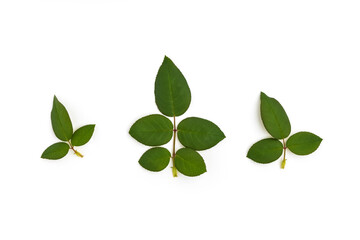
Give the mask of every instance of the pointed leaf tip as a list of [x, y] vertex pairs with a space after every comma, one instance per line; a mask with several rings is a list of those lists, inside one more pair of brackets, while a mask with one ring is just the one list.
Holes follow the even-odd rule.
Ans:
[[132, 125], [130, 129], [129, 134], [139, 142], [149, 146], [159, 146], [168, 143], [171, 139], [173, 135], [173, 125], [171, 121], [166, 117], [162, 115], [158, 114], [152, 114], [154, 115], [149, 115], [139, 119]]
[[283, 145], [279, 140], [271, 138], [267, 138], [269, 139], [264, 139], [257, 142], [253, 145], [252, 145], [247, 154], [247, 157], [256, 162], [261, 163], [270, 163], [276, 160], [280, 157], [283, 152]]
[[198, 176], [206, 172], [206, 166], [204, 161], [201, 155], [194, 150], [189, 148], [182, 148], [177, 151], [175, 157], [175, 167], [176, 167], [178, 171], [187, 176], [191, 177]]
[[211, 148], [217, 144], [225, 138], [224, 134], [218, 126], [210, 121], [205, 119], [195, 117], [191, 117], [185, 119], [180, 122], [177, 128], [178, 132], [178, 136], [179, 140], [183, 146], [191, 148], [195, 150], [205, 150]]
[[91, 125], [86, 125], [76, 130], [73, 135], [71, 139], [71, 143], [75, 146], [81, 146], [87, 143], [91, 138], [93, 134], [95, 126], [95, 124], [89, 124]]
[[291, 125], [288, 117], [284, 109], [280, 103], [274, 98], [268, 97], [265, 93], [261, 92], [260, 100], [261, 100], [260, 106], [261, 118], [263, 122], [264, 126], [271, 136], [277, 139], [283, 139], [290, 135], [291, 129]]
[[156, 172], [161, 171], [168, 166], [170, 159], [171, 155], [169, 151], [167, 149], [160, 147], [156, 147], [148, 150], [142, 155], [139, 161], [139, 164], [144, 168], [150, 171], [152, 171]]
[[179, 116], [186, 112], [190, 104], [191, 100], [191, 94], [190, 89], [184, 76], [171, 59], [165, 56], [163, 62], [158, 71], [155, 82], [155, 101], [158, 108], [160, 112], [167, 116], [171, 117], [175, 116]]
[[67, 141], [70, 140], [73, 134], [73, 129], [70, 117], [64, 105], [54, 96], [53, 106], [52, 108], [51, 115], [51, 119], [53, 130], [57, 138], [63, 141]]
[[308, 132], [299, 132], [289, 137], [289, 138], [286, 143], [287, 148], [292, 152], [298, 155], [307, 155], [312, 153], [317, 150], [317, 149], [320, 145], [323, 139], [316, 135], [312, 133]]
[[68, 152], [70, 148], [68, 144], [63, 142], [59, 142], [50, 146], [42, 153], [41, 158], [46, 159], [53, 160], [57, 160], [63, 158]]

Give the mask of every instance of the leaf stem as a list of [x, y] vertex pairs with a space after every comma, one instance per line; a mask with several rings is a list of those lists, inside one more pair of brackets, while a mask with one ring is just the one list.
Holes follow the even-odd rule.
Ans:
[[83, 155], [81, 153], [74, 149], [74, 146], [71, 144], [70, 139], [68, 142], [70, 146], [70, 150], [71, 148], [74, 152], [76, 156], [77, 155], [79, 157], [83, 158]]
[[284, 169], [286, 164], [286, 150], [287, 148], [285, 144], [285, 140], [283, 138], [283, 144], [284, 148], [283, 146], [284, 152], [283, 159], [281, 163], [281, 169]]
[[175, 151], [176, 137], [177, 133], [176, 124], [175, 115], [173, 118], [174, 129], [173, 130], [174, 132], [173, 141], [172, 158], [172, 165], [173, 163], [172, 169], [173, 177], [177, 177], [177, 170], [175, 166], [175, 155], [176, 155]]

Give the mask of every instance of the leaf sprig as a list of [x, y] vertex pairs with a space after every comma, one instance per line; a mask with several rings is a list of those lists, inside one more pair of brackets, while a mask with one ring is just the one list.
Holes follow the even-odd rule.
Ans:
[[[130, 129], [129, 134], [138, 141], [143, 144], [155, 147], [146, 151], [140, 158], [139, 163], [141, 166], [150, 171], [161, 171], [167, 167], [171, 157], [173, 166], [172, 169], [173, 176], [177, 178], [177, 171], [187, 176], [197, 176], [206, 172], [206, 166], [202, 157], [197, 151], [209, 149], [225, 138], [224, 134], [217, 125], [205, 119], [194, 117], [190, 117], [183, 120], [176, 126], [176, 117], [180, 116], [186, 112], [191, 102], [191, 94], [190, 89], [185, 78], [181, 72], [169, 58], [165, 56], [163, 62], [158, 71], [155, 82], [155, 101], [159, 110], [163, 115], [157, 114], [149, 115], [139, 119], [134, 123]], [[173, 138], [172, 153], [160, 146], [167, 143]], [[184, 147], [175, 152], [175, 146], [177, 135], [180, 142]], [[172, 122], [165, 116], [171, 117], [174, 121]]]
[[76, 150], [75, 150], [74, 146], [81, 146], [87, 143], [91, 138], [93, 134], [95, 126], [94, 124], [84, 126], [80, 128], [73, 132], [73, 128], [71, 120], [67, 111], [63, 104], [54, 96], [53, 103], [53, 107], [51, 113], [51, 121], [53, 130], [57, 138], [64, 142], [59, 142], [52, 145], [47, 148], [42, 154], [41, 158], [52, 160], [57, 160], [62, 158], [67, 155], [68, 152], [71, 148], [77, 156], [82, 157], [84, 156]]
[[[298, 155], [308, 155], [315, 151], [319, 146], [322, 140], [321, 138], [314, 134], [309, 132], [299, 132], [292, 135], [285, 141], [286, 138], [290, 135], [291, 129], [291, 125], [288, 117], [283, 107], [276, 99], [268, 97], [265, 93], [261, 92], [260, 96], [261, 104], [260, 103], [261, 118], [265, 128], [273, 138], [269, 138], [261, 140], [254, 144], [248, 151], [247, 157], [258, 163], [270, 163], [278, 159], [283, 153], [283, 159], [281, 164], [281, 168], [285, 168], [286, 160], [286, 150], [288, 149], [292, 152]], [[278, 141], [282, 139], [282, 142]]]

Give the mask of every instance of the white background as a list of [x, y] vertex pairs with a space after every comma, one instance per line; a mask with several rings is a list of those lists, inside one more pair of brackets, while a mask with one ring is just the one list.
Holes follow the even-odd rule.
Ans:
[[[0, 5], [0, 135], [0, 239], [72, 240], [85, 239], [174, 239], [360, 239], [360, 213], [359, 102], [358, 91], [360, 55], [360, 1], [303, 0], [299, 1], [155, 1], [11, 1], [1, 0]], [[208, 172], [197, 178], [172, 177], [170, 166], [160, 173], [147, 172], [136, 162], [147, 148], [130, 137], [128, 131], [133, 122], [143, 116], [158, 112], [154, 99], [154, 80], [165, 54], [169, 56], [185, 75], [192, 93], [192, 102], [187, 112], [177, 120], [193, 116], [210, 119], [224, 131], [226, 138], [215, 147], [201, 153], [205, 160]], [[292, 124], [292, 132], [311, 131], [324, 139], [318, 150], [309, 156], [302, 157], [289, 153], [285, 171], [280, 169], [280, 160], [268, 165], [257, 164], [246, 158], [247, 151], [253, 143], [268, 136], [259, 117], [260, 90], [278, 99], [286, 110]], [[39, 158], [44, 149], [57, 141], [51, 127], [50, 114], [54, 93], [67, 108], [75, 129], [85, 124], [96, 123], [93, 139], [78, 150], [86, 156], [82, 159], [70, 153], [58, 162]]]

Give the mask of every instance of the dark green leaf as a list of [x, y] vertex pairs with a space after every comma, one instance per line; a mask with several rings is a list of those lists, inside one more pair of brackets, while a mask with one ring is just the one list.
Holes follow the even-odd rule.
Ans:
[[163, 116], [158, 114], [146, 116], [136, 121], [132, 126], [129, 132], [130, 135], [138, 141], [146, 145], [151, 146], [157, 146], [162, 145], [170, 141], [172, 137], [173, 133], [173, 125], [171, 121], [167, 118]]
[[249, 158], [256, 162], [261, 163], [270, 163], [276, 160], [280, 157], [283, 152], [283, 145], [279, 140], [270, 138], [268, 139], [264, 139], [259, 141], [252, 146], [249, 150], [247, 156]]
[[48, 147], [43, 153], [41, 157], [42, 158], [46, 159], [55, 160], [59, 159], [63, 157], [68, 153], [69, 149], [70, 148], [68, 144], [63, 142], [58, 142]]
[[175, 160], [175, 165], [178, 170], [178, 171], [187, 176], [198, 176], [206, 172], [206, 166], [204, 161], [200, 154], [193, 150], [194, 149], [186, 148], [181, 148], [183, 149], [179, 149], [176, 153]]
[[203, 119], [194, 117], [190, 117], [185, 119], [180, 122], [177, 129], [178, 131], [178, 136], [180, 143], [186, 147], [191, 148], [197, 150], [203, 150], [208, 149], [214, 146], [226, 137], [219, 127], [210, 121]]
[[67, 141], [71, 139], [73, 133], [73, 129], [71, 121], [68, 113], [65, 107], [60, 103], [56, 97], [54, 95], [53, 106], [51, 113], [51, 119], [53, 130], [57, 138], [63, 141]]
[[289, 150], [294, 153], [300, 155], [306, 155], [310, 154], [316, 150], [319, 146], [322, 140], [321, 138], [316, 135], [309, 132], [299, 132], [289, 137], [287, 141], [286, 145]]
[[173, 62], [169, 58], [165, 56], [162, 64], [159, 69], [156, 77], [155, 86], [155, 97], [156, 103], [160, 112], [167, 116], [179, 116], [186, 112], [190, 104], [191, 100], [191, 93], [188, 85], [183, 75]]
[[150, 171], [154, 171], [157, 172], [163, 170], [169, 163], [171, 155], [169, 151], [167, 149], [160, 147], [155, 147], [157, 148], [152, 148], [145, 152], [141, 157], [139, 161], [139, 164], [146, 169]]
[[73, 135], [71, 139], [71, 142], [73, 146], [81, 146], [85, 144], [90, 140], [92, 136], [94, 131], [95, 125], [86, 125], [76, 130]]
[[276, 99], [268, 97], [265, 93], [261, 92], [261, 107], [260, 105], [261, 113], [261, 117], [264, 125], [266, 129], [270, 134], [272, 136], [277, 139], [283, 139], [290, 135], [291, 127], [289, 119], [285, 111], [281, 105]]

